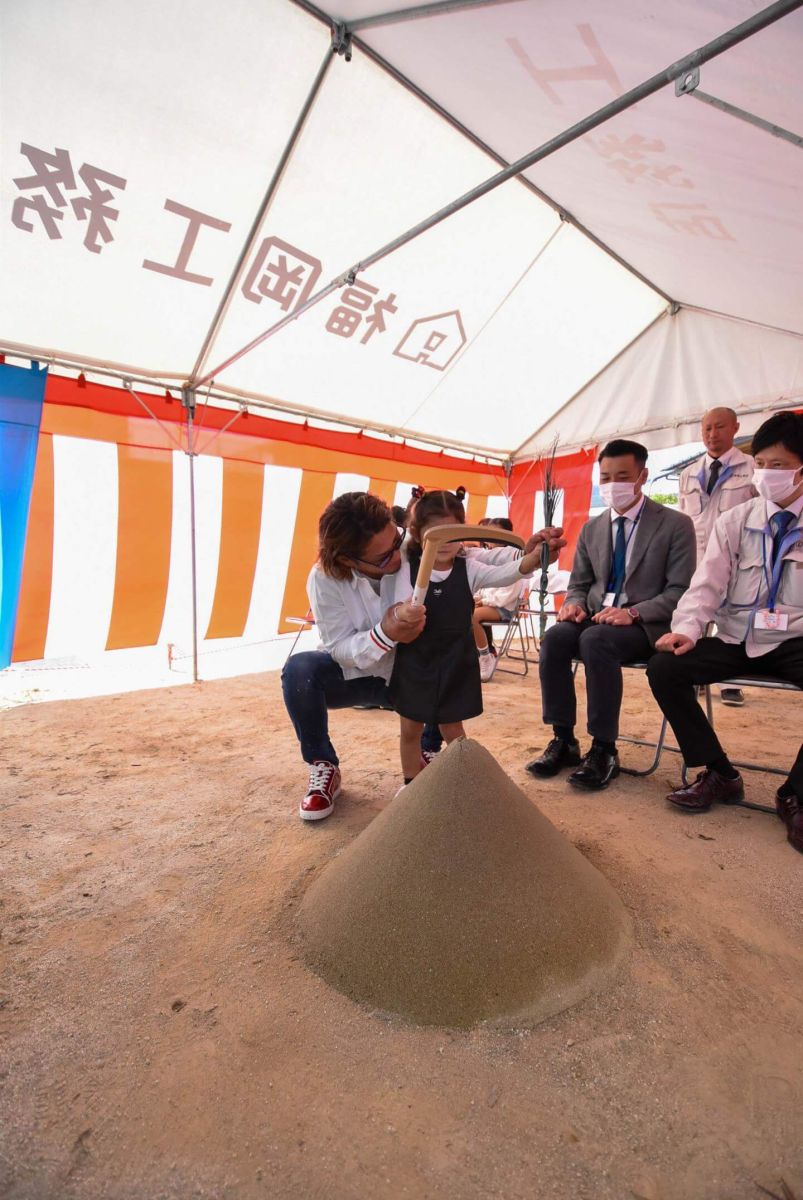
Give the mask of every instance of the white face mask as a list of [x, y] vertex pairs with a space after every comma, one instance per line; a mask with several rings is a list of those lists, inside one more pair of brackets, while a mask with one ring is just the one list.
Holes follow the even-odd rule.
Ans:
[[799, 473], [799, 469], [764, 469], [754, 468], [753, 482], [760, 496], [773, 503], [779, 503], [791, 495], [801, 483], [801, 479], [796, 477]]
[[636, 485], [631, 482], [608, 482], [600, 484], [599, 490], [604, 503], [608, 506], [624, 512], [633, 505], [637, 498]]

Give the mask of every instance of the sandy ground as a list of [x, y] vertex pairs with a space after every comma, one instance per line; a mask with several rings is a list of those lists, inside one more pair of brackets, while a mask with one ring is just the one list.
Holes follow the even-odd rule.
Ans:
[[[5, 1200], [192, 1200], [423, 1198], [742, 1200], [789, 1189], [803, 1197], [803, 859], [790, 848], [777, 818], [737, 808], [691, 817], [668, 810], [662, 797], [677, 777], [674, 755], [648, 780], [624, 778], [600, 796], [577, 795], [561, 780], [537, 784], [521, 768], [544, 738], [536, 718], [537, 680], [498, 676], [486, 690], [486, 714], [469, 726], [522, 788], [615, 885], [635, 921], [636, 946], [615, 986], [529, 1031], [420, 1029], [357, 1007], [308, 972], [301, 962], [293, 915], [309, 881], [388, 804], [399, 783], [393, 714], [347, 710], [332, 717], [344, 767], [344, 792], [333, 819], [304, 826], [295, 815], [304, 778], [274, 673], [174, 689], [16, 708], [0, 717], [2, 921], [0, 1004], [0, 1195]], [[754, 692], [744, 710], [717, 710], [728, 746], [758, 758], [789, 759], [799, 736], [801, 704]], [[657, 720], [642, 677], [629, 676], [623, 731], [650, 734]], [[768, 803], [778, 779], [749, 774], [750, 797]], [[645, 762], [646, 751], [630, 747], [625, 759]]]

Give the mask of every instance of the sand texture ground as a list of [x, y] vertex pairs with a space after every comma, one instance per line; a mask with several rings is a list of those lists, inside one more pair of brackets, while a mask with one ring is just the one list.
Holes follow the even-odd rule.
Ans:
[[[156, 692], [18, 708], [0, 715], [0, 956], [0, 1196], [5, 1200], [373, 1200], [378, 1197], [444, 1200], [754, 1200], [787, 1187], [803, 1197], [803, 864], [776, 817], [728, 807], [695, 818], [668, 810], [662, 796], [676, 780], [677, 758], [669, 758], [649, 780], [623, 778], [601, 796], [574, 793], [560, 780], [536, 783], [521, 768], [545, 739], [536, 718], [538, 680], [498, 676], [486, 689], [486, 714], [468, 727], [542, 811], [612, 884], [633, 919], [634, 945], [612, 985], [531, 1029], [417, 1027], [351, 1002], [305, 966], [296, 915], [309, 886], [389, 803], [399, 784], [394, 715], [347, 710], [332, 717], [344, 768], [344, 792], [332, 819], [307, 826], [296, 817], [303, 776], [275, 673]], [[751, 693], [743, 710], [716, 710], [727, 745], [754, 758], [790, 760], [801, 735], [801, 699]], [[650, 734], [658, 723], [642, 677], [628, 678], [622, 725], [633, 734]], [[778, 780], [750, 774], [750, 796], [768, 803]], [[645, 750], [626, 748], [626, 759], [645, 762]]]

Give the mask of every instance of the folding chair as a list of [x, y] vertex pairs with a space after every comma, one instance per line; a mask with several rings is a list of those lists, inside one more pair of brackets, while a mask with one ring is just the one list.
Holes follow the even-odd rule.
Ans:
[[[658, 737], [655, 742], [644, 739], [632, 738], [620, 735], [619, 740], [630, 744], [646, 746], [654, 749], [653, 761], [646, 770], [624, 767], [620, 768], [622, 773], [640, 777], [651, 775], [657, 768], [664, 751], [680, 755], [679, 748], [665, 744], [669, 723], [663, 715]], [[754, 688], [785, 691], [801, 691], [794, 683], [775, 678], [762, 676], [731, 679], [721, 681], [722, 686], [738, 688]], [[788, 771], [773, 766], [745, 761], [731, 760], [734, 767], [785, 777]], [[714, 728], [714, 711], [711, 693], [711, 685], [701, 686], [707, 715], [710, 725]], [[745, 800], [736, 802], [739, 806], [775, 814], [775, 808]], [[634, 669], [646, 671], [646, 663], [625, 664], [624, 669]], [[684, 761], [680, 774], [685, 785], [687, 779], [688, 768]]]
[[[522, 676], [528, 675], [530, 655], [534, 653], [537, 645], [527, 591], [522, 596], [513, 618], [508, 623], [495, 623], [504, 625], [504, 635], [497, 651], [491, 678], [497, 671]], [[503, 657], [522, 663], [522, 669], [501, 666], [500, 662]], [[512, 644], [517, 635], [520, 643], [520, 652], [513, 651]]]

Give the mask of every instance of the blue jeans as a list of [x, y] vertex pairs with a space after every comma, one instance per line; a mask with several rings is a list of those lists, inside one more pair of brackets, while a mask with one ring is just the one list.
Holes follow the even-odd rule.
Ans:
[[[285, 704], [300, 744], [303, 759], [310, 764], [319, 759], [339, 765], [339, 759], [329, 737], [328, 710], [363, 704], [390, 705], [385, 679], [374, 676], [364, 676], [346, 680], [340, 667], [328, 653], [319, 651], [297, 653], [288, 659], [282, 673], [282, 685]], [[437, 724], [424, 727], [421, 740], [422, 749], [438, 752], [442, 743], [442, 736]]]

